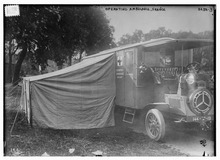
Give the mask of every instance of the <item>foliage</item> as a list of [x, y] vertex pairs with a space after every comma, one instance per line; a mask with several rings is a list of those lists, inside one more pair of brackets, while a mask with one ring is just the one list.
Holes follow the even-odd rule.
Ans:
[[37, 6], [20, 6], [20, 16], [14, 17], [6, 17], [5, 20], [5, 28], [6, 34], [5, 39], [6, 41], [10, 41], [11, 39], [15, 39], [19, 48], [22, 49], [15, 67], [13, 82], [13, 83], [17, 82], [19, 77], [21, 65], [27, 54], [28, 52], [28, 55], [33, 63], [39, 64], [44, 66], [46, 64], [46, 60], [50, 57], [50, 54], [46, 54], [46, 52], [50, 50], [49, 49], [48, 45], [50, 40], [48, 35], [52, 32], [51, 31], [48, 26], [50, 26], [50, 23], [53, 23], [53, 26], [58, 26], [56, 25], [59, 21], [59, 17], [56, 13], [57, 7], [49, 6], [45, 7]]
[[163, 37], [167, 37], [179, 39], [213, 39], [213, 31], [207, 31], [201, 32], [197, 34], [194, 33], [190, 31], [188, 32], [184, 31], [180, 31], [176, 33], [169, 29], [167, 31], [165, 27], [159, 27], [159, 28], [155, 30], [151, 30], [147, 33], [143, 33], [143, 31], [141, 30], [134, 30], [136, 31], [132, 34], [134, 35], [127, 34], [123, 35], [118, 43], [117, 43], [119, 46], [129, 44], [137, 43], [143, 41], [147, 41], [153, 39], [161, 38]]
[[18, 51], [19, 47], [18, 49], [18, 45], [15, 40], [16, 39], [11, 39], [8, 41], [6, 41], [5, 46], [5, 55], [8, 61], [7, 60], [8, 64], [8, 68], [7, 79], [6, 81], [10, 83], [12, 80], [12, 64], [15, 60], [15, 53]]
[[43, 6], [35, 5], [20, 5], [20, 16], [14, 17], [5, 17], [5, 40], [8, 41], [15, 39], [18, 45], [22, 50], [19, 56], [15, 69], [14, 82], [18, 79], [20, 71], [21, 65], [26, 56], [32, 62], [30, 63], [41, 65], [42, 69], [46, 67], [48, 59], [53, 60], [59, 65], [62, 65], [67, 59], [71, 59], [74, 54], [85, 51], [95, 51], [107, 49], [114, 45], [112, 36], [112, 32], [114, 31], [113, 27], [109, 26], [109, 22], [101, 9], [97, 7], [86, 6], [82, 7], [76, 6], [53, 6], [47, 5]]
[[134, 30], [136, 31], [132, 34], [134, 35], [127, 34], [123, 35], [118, 43], [119, 46], [127, 44], [131, 44], [140, 42], [144, 40], [144, 33], [140, 30]]
[[49, 40], [48, 35], [52, 32], [49, 28], [50, 23], [52, 22], [51, 26], [56, 26], [56, 24], [59, 20], [56, 13], [53, 13], [58, 9], [54, 7], [29, 6], [20, 6], [20, 16], [14, 17], [9, 17], [5, 18], [6, 41], [8, 38], [15, 39], [17, 42], [19, 47], [23, 49], [24, 51], [24, 44], [28, 45], [27, 46], [27, 50], [34, 63], [42, 64], [42, 65], [46, 63], [46, 60], [48, 56], [49, 55], [44, 52], [48, 50], [48, 45]]
[[90, 31], [87, 37], [86, 45], [86, 49], [84, 49], [88, 52], [92, 52], [88, 54], [90, 54], [107, 49], [112, 48], [116, 46], [114, 42], [113, 41], [113, 37], [114, 27], [109, 25], [110, 21], [106, 18], [105, 12], [100, 8], [96, 7], [92, 8], [89, 9], [91, 10], [86, 9], [86, 18], [85, 22], [86, 26], [86, 29]]
[[148, 34], [147, 32], [144, 36], [146, 41], [147, 40], [154, 39], [164, 37], [172, 37], [171, 33], [173, 32], [170, 30], [166, 30], [165, 27], [160, 27], [156, 30], [151, 30]]
[[64, 6], [66, 7], [62, 7], [61, 16], [61, 20], [60, 24], [62, 29], [61, 36], [63, 39], [62, 43], [60, 48], [65, 48], [65, 49], [67, 53], [70, 65], [71, 65], [71, 60], [74, 55], [78, 53], [82, 54], [84, 51], [88, 52], [92, 54], [99, 51], [113, 47], [114, 43], [113, 42], [113, 35], [112, 33], [114, 30], [112, 26], [109, 26], [109, 21], [106, 17], [105, 14], [100, 8], [96, 7], [88, 7]]

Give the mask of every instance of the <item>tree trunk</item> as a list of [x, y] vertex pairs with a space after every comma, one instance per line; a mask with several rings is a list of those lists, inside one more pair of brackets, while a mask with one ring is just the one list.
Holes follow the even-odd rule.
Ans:
[[10, 84], [12, 81], [12, 55], [11, 51], [12, 45], [12, 39], [9, 43], [8, 57], [9, 59], [8, 67], [8, 71], [7, 76], [8, 74], [7, 79], [7, 80]]
[[9, 52], [9, 58], [8, 71], [8, 82], [11, 83], [12, 81], [12, 56]]
[[81, 63], [83, 51], [80, 51], [79, 63], [80, 61]]
[[17, 85], [19, 81], [20, 70], [21, 68], [22, 63], [25, 58], [27, 51], [27, 45], [24, 41], [24, 44], [22, 46], [22, 50], [20, 54], [17, 62], [15, 66], [14, 74], [13, 79], [13, 85]]
[[71, 66], [72, 64], [72, 54], [69, 54], [68, 59], [68, 66]]
[[9, 52], [8, 56], [9, 60], [8, 67], [8, 74], [7, 72], [8, 76], [8, 82], [11, 83], [12, 81], [12, 55], [10, 49], [11, 51], [11, 47], [9, 47]]

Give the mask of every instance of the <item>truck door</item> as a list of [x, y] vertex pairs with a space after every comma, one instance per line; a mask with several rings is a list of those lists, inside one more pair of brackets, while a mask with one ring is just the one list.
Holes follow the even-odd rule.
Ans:
[[125, 106], [125, 69], [124, 50], [116, 52], [116, 105], [123, 106]]
[[134, 49], [128, 49], [130, 50], [125, 50], [125, 54], [124, 52], [125, 58], [124, 56], [125, 60], [124, 59], [125, 63], [125, 106], [128, 107], [134, 108], [135, 106], [134, 97], [135, 87], [135, 83], [134, 78], [135, 80], [134, 72], [135, 68], [134, 70]]

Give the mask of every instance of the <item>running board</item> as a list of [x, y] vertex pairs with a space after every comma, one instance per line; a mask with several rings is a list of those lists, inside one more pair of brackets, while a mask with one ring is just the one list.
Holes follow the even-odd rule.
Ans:
[[123, 122], [126, 122], [132, 124], [134, 119], [135, 113], [135, 109], [127, 108], [126, 107], [123, 118]]

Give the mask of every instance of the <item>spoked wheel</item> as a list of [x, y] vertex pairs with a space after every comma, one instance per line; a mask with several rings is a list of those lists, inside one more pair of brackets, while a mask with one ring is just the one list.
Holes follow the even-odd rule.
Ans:
[[155, 141], [162, 140], [164, 138], [165, 134], [165, 122], [162, 114], [159, 110], [155, 109], [152, 109], [148, 111], [146, 115], [145, 122], [145, 126], [148, 136], [152, 139], [157, 140]]

